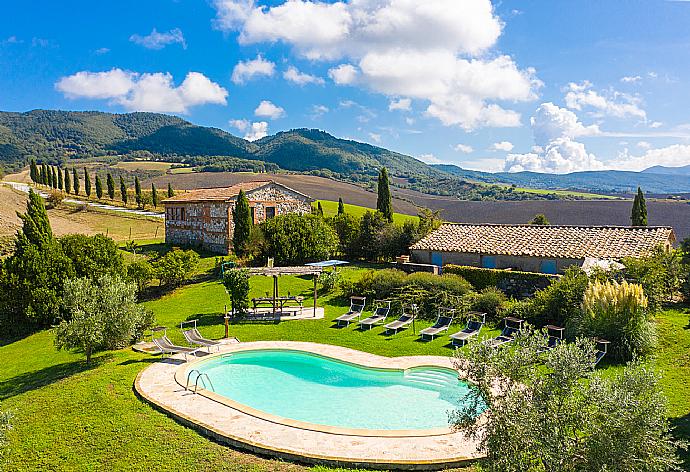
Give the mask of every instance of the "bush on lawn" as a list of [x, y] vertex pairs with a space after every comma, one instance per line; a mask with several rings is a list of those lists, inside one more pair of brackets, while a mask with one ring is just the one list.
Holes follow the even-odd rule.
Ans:
[[199, 262], [199, 256], [194, 250], [182, 250], [178, 248], [174, 248], [154, 262], [154, 267], [161, 284], [173, 288], [179, 286], [191, 276]]
[[494, 287], [487, 287], [471, 297], [471, 309], [482, 313], [486, 313], [487, 320], [497, 320], [501, 318], [504, 311], [508, 305], [508, 297], [501, 291]]
[[622, 271], [622, 277], [628, 281], [642, 286], [649, 303], [649, 309], [654, 312], [661, 310], [663, 303], [671, 301], [676, 294], [678, 294], [687, 276], [687, 267], [682, 262], [682, 252], [677, 250], [668, 251], [660, 247], [648, 256], [641, 258], [625, 258], [622, 262], [625, 267]]
[[153, 278], [155, 274], [155, 270], [151, 264], [147, 259], [140, 257], [127, 265], [126, 270], [127, 278], [136, 284], [138, 293], [142, 292]]
[[336, 252], [338, 245], [338, 238], [334, 229], [321, 217], [309, 214], [303, 215], [292, 213], [277, 216], [261, 224], [261, 229], [265, 242], [263, 257], [274, 257], [276, 265], [300, 265], [305, 263], [329, 259]]
[[124, 260], [120, 252], [116, 243], [110, 238], [102, 235], [88, 236], [78, 234], [74, 234], [59, 238], [60, 243], [66, 256], [70, 259], [74, 267], [76, 277], [89, 277], [94, 278], [104, 274], [123, 276], [125, 272], [124, 265]]

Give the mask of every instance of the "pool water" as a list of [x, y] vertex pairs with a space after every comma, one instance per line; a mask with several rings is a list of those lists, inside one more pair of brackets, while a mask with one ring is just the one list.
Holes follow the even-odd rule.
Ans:
[[456, 372], [450, 369], [430, 367], [421, 367], [404, 370], [372, 369], [339, 361], [302, 351], [288, 350], [255, 350], [239, 352], [209, 360], [200, 364], [197, 369], [209, 376], [216, 393], [262, 412], [307, 423], [345, 428], [385, 430], [418, 430], [448, 427], [448, 413], [459, 408], [469, 390], [468, 383], [458, 380]]

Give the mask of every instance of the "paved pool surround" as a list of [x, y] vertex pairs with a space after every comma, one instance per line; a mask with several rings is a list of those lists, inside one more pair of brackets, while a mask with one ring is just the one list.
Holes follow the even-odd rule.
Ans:
[[286, 349], [303, 351], [371, 368], [394, 369], [406, 369], [419, 366], [453, 368], [451, 358], [438, 356], [414, 356], [390, 358], [337, 346], [303, 342], [273, 341], [226, 344], [218, 352], [187, 363], [175, 356], [155, 363], [138, 374], [134, 387], [140, 397], [186, 426], [193, 428], [218, 442], [256, 453], [293, 461], [338, 466], [390, 469], [431, 470], [463, 465], [480, 457], [477, 451], [477, 443], [461, 433], [450, 429], [391, 431], [360, 430], [308, 424], [275, 416], [256, 410], [210, 391], [201, 389], [195, 394], [185, 389], [187, 375], [198, 362], [233, 352], [262, 349]]

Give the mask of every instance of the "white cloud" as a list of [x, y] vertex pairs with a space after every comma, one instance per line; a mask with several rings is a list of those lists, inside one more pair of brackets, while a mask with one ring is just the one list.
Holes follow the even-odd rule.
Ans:
[[228, 92], [199, 72], [189, 72], [183, 82], [178, 86], [174, 86], [172, 74], [166, 73], [146, 73], [142, 74], [115, 69], [105, 72], [95, 72], [83, 71], [61, 78], [55, 85], [56, 89], [71, 99], [85, 98], [90, 99], [109, 99], [110, 103], [120, 105], [129, 110], [144, 111], [186, 113], [189, 107], [208, 103], [225, 104]]
[[650, 167], [660, 165], [662, 166], [675, 167], [690, 165], [690, 145], [675, 144], [666, 147], [654, 149], [647, 149], [642, 155], [638, 156], [631, 155], [627, 149], [620, 153], [616, 159], [610, 163], [610, 167], [619, 170], [640, 171]]
[[470, 153], [474, 151], [473, 147], [472, 146], [460, 143], [454, 146], [453, 149], [458, 152], [467, 153], [465, 154]]
[[249, 127], [250, 126], [250, 122], [248, 120], [244, 119], [234, 119], [229, 121], [229, 125], [234, 128], [242, 132], [246, 131]]
[[296, 84], [300, 85], [313, 84], [317, 84], [321, 85], [325, 83], [324, 79], [316, 76], [301, 72], [294, 66], [290, 66], [283, 74], [284, 79]]
[[649, 127], [655, 129], [660, 127], [664, 124], [663, 123], [658, 121], [654, 121], [649, 124]]
[[242, 84], [257, 77], [264, 76], [272, 77], [275, 72], [275, 63], [265, 59], [259, 54], [256, 59], [245, 61], [241, 61], [234, 67], [231, 79], [236, 84]]
[[388, 109], [391, 111], [396, 110], [407, 111], [411, 110], [411, 99], [407, 98], [401, 98], [399, 99], [390, 101]]
[[584, 126], [573, 112], [564, 108], [559, 107], [550, 102], [545, 102], [538, 107], [530, 121], [537, 146], [545, 147], [552, 140], [563, 137], [572, 139], [583, 136], [592, 136], [602, 133], [597, 125]]
[[255, 116], [269, 118], [273, 120], [277, 119], [285, 115], [284, 109], [278, 106], [267, 100], [263, 100], [257, 107], [254, 112]]
[[432, 154], [430, 153], [426, 153], [428, 154], [423, 154], [419, 156], [418, 155], [418, 160], [428, 164], [439, 164], [443, 163], [443, 162]]
[[174, 28], [167, 32], [158, 32], [154, 27], [152, 31], [149, 35], [142, 36], [138, 34], [134, 34], [130, 36], [129, 40], [146, 48], [154, 50], [158, 50], [162, 49], [168, 45], [177, 43], [181, 45], [184, 50], [187, 47], [185, 39], [182, 32], [179, 28]]
[[106, 47], [101, 47], [101, 48], [94, 50], [95, 54], [99, 55], [103, 55], [108, 53], [109, 51], [110, 53], [110, 49]]
[[649, 142], [645, 141], [639, 141], [636, 146], [642, 149], [649, 149], [651, 148], [651, 144]]
[[507, 141], [500, 141], [502, 142], [497, 142], [492, 144], [490, 148], [491, 150], [496, 151], [504, 151], [508, 152], [513, 150], [514, 146], [511, 142]]
[[325, 114], [329, 112], [329, 108], [327, 106], [318, 104], [319, 105], [313, 105], [311, 111], [311, 117], [314, 119], [318, 118]]
[[623, 83], [636, 83], [642, 80], [642, 77], [638, 75], [634, 75], [636, 76], [624, 76], [619, 80]]
[[382, 138], [381, 134], [374, 133], [370, 133], [368, 134], [371, 140], [377, 143], [380, 143]]
[[251, 141], [255, 141], [264, 137], [268, 136], [268, 123], [264, 121], [259, 122], [255, 122], [251, 123], [251, 126], [247, 133], [245, 134], [244, 139]]
[[406, 124], [410, 126], [414, 124], [415, 123], [415, 119], [411, 117], [406, 117], [405, 120]]
[[496, 44], [502, 29], [502, 22], [495, 13], [490, 0], [426, 0], [422, 2], [410, 0], [339, 0], [329, 3], [307, 0], [290, 0], [273, 6], [259, 5], [253, 1], [216, 0], [216, 26], [225, 30], [239, 31], [239, 41], [244, 44], [282, 42], [293, 47], [299, 55], [314, 60], [338, 61], [328, 74], [337, 85], [355, 84], [388, 96], [402, 96], [427, 102], [426, 115], [439, 119], [445, 125], [472, 129], [484, 126], [520, 126], [520, 115], [516, 111], [503, 108], [496, 101], [511, 103], [534, 100], [542, 83], [536, 78], [534, 69], [520, 69], [510, 57], [485, 54]]
[[585, 81], [579, 84], [571, 82], [568, 86], [568, 91], [565, 97], [565, 101], [568, 108], [578, 110], [582, 110], [586, 108], [593, 108], [598, 116], [611, 116], [620, 118], [631, 117], [635, 117], [646, 121], [646, 112], [640, 108], [640, 99], [634, 96], [613, 90], [608, 91], [605, 96], [592, 89], [592, 85], [589, 81]]
[[356, 81], [358, 73], [357, 68], [350, 64], [342, 64], [338, 66], [330, 69], [329, 68], [328, 74], [331, 79], [338, 85], [347, 85], [352, 84]]

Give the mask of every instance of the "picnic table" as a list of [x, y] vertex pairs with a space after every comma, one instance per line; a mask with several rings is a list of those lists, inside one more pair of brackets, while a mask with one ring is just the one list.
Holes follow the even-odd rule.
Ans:
[[272, 297], [266, 296], [268, 297], [260, 297], [252, 298], [253, 307], [255, 312], [262, 306], [271, 308], [276, 311], [284, 312], [286, 307], [297, 306], [299, 307], [299, 312], [301, 313], [303, 309], [303, 305], [304, 297], [298, 296], [292, 296]]

